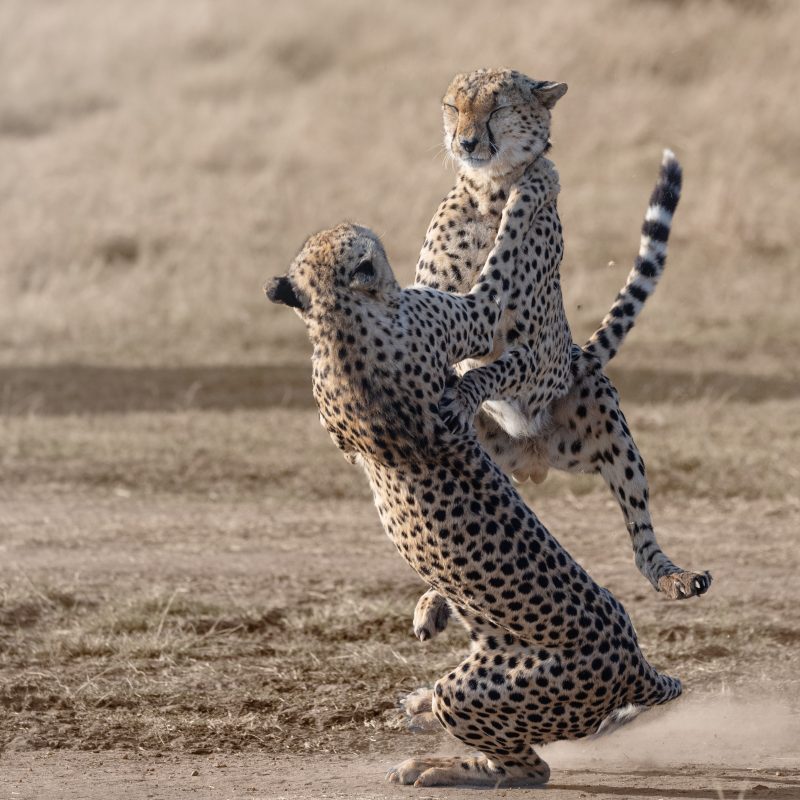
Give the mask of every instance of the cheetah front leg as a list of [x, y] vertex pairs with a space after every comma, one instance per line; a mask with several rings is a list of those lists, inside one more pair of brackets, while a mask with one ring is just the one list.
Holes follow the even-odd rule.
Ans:
[[527, 171], [519, 183], [512, 188], [503, 211], [493, 246], [477, 279], [469, 293], [461, 295], [437, 292], [438, 314], [448, 333], [446, 349], [449, 364], [456, 364], [470, 358], [485, 357], [494, 351], [497, 326], [512, 294], [512, 277], [519, 254], [519, 243], [524, 240], [527, 232], [541, 210], [556, 199], [560, 190], [558, 175], [552, 163], [547, 158], [539, 158]]
[[538, 361], [532, 349], [527, 344], [510, 348], [498, 358], [489, 364], [469, 370], [453, 387], [446, 389], [442, 396], [439, 406], [439, 412], [448, 428], [455, 433], [470, 430], [474, 418], [482, 403], [488, 400], [498, 400], [518, 394], [536, 372]]
[[554, 426], [547, 435], [549, 463], [555, 468], [572, 472], [599, 472], [619, 504], [629, 533], [637, 567], [656, 589], [670, 599], [683, 599], [704, 594], [711, 585], [711, 573], [685, 570], [673, 563], [660, 548], [655, 535], [649, 509], [649, 491], [644, 463], [619, 406], [616, 390], [601, 372], [578, 379], [569, 394], [554, 405]]
[[502, 213], [500, 222], [492, 249], [470, 293], [471, 296], [491, 295], [503, 311], [506, 307], [511, 291], [511, 277], [519, 251], [519, 246], [538, 214], [551, 203], [555, 202], [560, 191], [559, 177], [554, 165], [549, 159], [541, 157], [530, 165], [518, 183], [512, 187]]

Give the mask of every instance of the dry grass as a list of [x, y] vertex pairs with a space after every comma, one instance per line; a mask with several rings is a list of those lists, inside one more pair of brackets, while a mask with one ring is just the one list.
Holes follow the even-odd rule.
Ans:
[[124, 746], [202, 752], [253, 747], [271, 752], [363, 748], [362, 730], [398, 727], [397, 693], [424, 684], [431, 667], [443, 669], [442, 656], [449, 650], [443, 642], [432, 651], [415, 647], [408, 637], [410, 593], [391, 592], [392, 601], [380, 600], [380, 586], [346, 590], [331, 605], [320, 606], [318, 594], [277, 592], [267, 606], [247, 602], [255, 594], [263, 601], [263, 592], [248, 584], [236, 586], [240, 605], [229, 596], [210, 603], [215, 593], [211, 585], [140, 598], [133, 592], [122, 601], [91, 592], [91, 600], [74, 591], [42, 587], [21, 579], [3, 587], [2, 622], [5, 633], [2, 665], [11, 677], [2, 683], [0, 699], [12, 722], [3, 727], [0, 746], [19, 736], [17, 746], [102, 748]]
[[684, 2], [615, 0], [495, 4], [481, 8], [452, 3], [240, 2], [234, 15], [223, 5], [197, 0], [182, 5], [86, 1], [67, 6], [10, 0], [0, 10], [0, 30], [7, 45], [0, 54], [0, 135], [6, 155], [0, 166], [2, 241], [0, 245], [0, 358], [8, 364], [84, 359], [134, 363], [289, 363], [305, 354], [303, 330], [290, 313], [266, 308], [258, 290], [264, 278], [283, 268], [309, 232], [347, 217], [365, 222], [383, 234], [399, 274], [408, 281], [426, 224], [452, 177], [439, 163], [439, 95], [455, 71], [481, 64], [509, 64], [542, 77], [569, 81], [571, 91], [557, 109], [555, 128], [567, 246], [564, 279], [571, 318], [578, 334], [586, 333], [605, 311], [628, 269], [642, 212], [662, 146], [673, 146], [686, 164], [686, 193], [677, 220], [668, 277], [627, 349], [632, 360], [692, 358], [717, 367], [748, 359], [755, 368], [791, 369], [797, 347], [798, 237], [793, 215], [800, 199], [800, 112], [793, 100], [800, 53], [795, 45], [800, 9], [794, 2]]
[[[328, 573], [318, 582], [272, 575], [226, 580], [223, 592], [218, 577], [186, 579], [176, 588], [163, 586], [169, 578], [152, 574], [147, 578], [128, 576], [109, 582], [45, 583], [21, 573], [0, 580], [0, 701], [7, 715], [0, 729], [0, 746], [99, 749], [117, 747], [201, 753], [255, 748], [263, 752], [349, 752], [390, 745], [402, 722], [397, 699], [453, 667], [466, 643], [458, 629], [422, 648], [410, 635], [410, 611], [420, 584], [405, 571], [388, 580]], [[723, 585], [721, 595], [692, 610], [655, 603], [627, 565], [620, 583], [635, 586], [637, 630], [653, 662], [679, 675], [693, 692], [716, 691], [722, 686], [749, 686], [755, 673], [762, 675], [761, 691], [795, 693], [799, 631], [793, 610], [798, 597], [784, 591], [769, 602], [741, 602], [739, 593]], [[741, 553], [753, 556], [755, 548], [747, 545]]]
[[[400, 726], [397, 697], [431, 681], [457, 662], [465, 643], [459, 630], [422, 648], [410, 635], [410, 615], [420, 583], [383, 538], [363, 477], [357, 469], [346, 468], [310, 410], [275, 409], [263, 411], [184, 411], [60, 417], [6, 416], [0, 426], [5, 560], [0, 571], [0, 747], [117, 747], [198, 752], [255, 748], [265, 752], [347, 752], [391, 745]], [[651, 466], [656, 520], [665, 549], [686, 565], [712, 568], [718, 581], [699, 603], [666, 605], [652, 594], [631, 563], [618, 510], [597, 479], [553, 476], [541, 487], [524, 489], [547, 524], [600, 581], [610, 586], [631, 609], [643, 644], [656, 664], [681, 676], [692, 690], [717, 691], [721, 685], [745, 685], [760, 673], [766, 690], [796, 694], [797, 678], [796, 553], [792, 543], [800, 502], [790, 460], [800, 435], [791, 401], [726, 404], [697, 399], [689, 403], [634, 406], [629, 414]], [[775, 441], [772, 451], [759, 445], [763, 437]]]
[[[187, 497], [199, 495], [224, 498], [257, 496], [269, 501], [369, 500], [369, 490], [360, 469], [346, 467], [312, 410], [274, 409], [238, 413], [185, 411], [168, 414], [147, 412], [86, 417], [10, 416], [0, 420], [0, 482], [10, 497], [16, 485], [46, 486], [59, 493], [98, 489], [148, 495], [166, 491]], [[752, 404], [700, 399], [678, 404], [656, 403], [626, 409], [646, 461], [655, 500], [686, 496], [799, 501], [800, 469], [796, 455], [800, 446], [800, 427], [796, 400], [773, 400]], [[606, 493], [598, 476], [572, 476], [553, 472], [542, 487], [525, 486], [522, 491], [533, 501], [542, 496], [563, 497], [590, 491]]]

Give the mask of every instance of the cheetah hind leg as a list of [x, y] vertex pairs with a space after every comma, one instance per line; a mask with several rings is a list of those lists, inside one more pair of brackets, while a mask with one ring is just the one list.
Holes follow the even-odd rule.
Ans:
[[430, 733], [442, 731], [442, 725], [432, 712], [433, 689], [423, 687], [412, 692], [399, 702], [407, 716], [407, 729], [412, 733]]
[[437, 786], [482, 786], [498, 788], [509, 787], [528, 787], [537, 786], [547, 783], [550, 773], [548, 765], [537, 757], [531, 765], [503, 767], [481, 753], [474, 757], [421, 757], [407, 759], [389, 771], [386, 777], [387, 781], [398, 784], [408, 785], [412, 784], [416, 787]]
[[[553, 407], [553, 425], [547, 433], [550, 466], [570, 472], [599, 472], [619, 504], [625, 519], [637, 567], [655, 589], [672, 601], [703, 595], [711, 585], [710, 573], [683, 570], [666, 555], [657, 542], [649, 511], [649, 490], [644, 463], [619, 405], [617, 393], [607, 376], [597, 372], [579, 378], [568, 395], [556, 401]], [[581, 419], [581, 430], [576, 429], [576, 419]], [[601, 398], [603, 403], [593, 403], [592, 398]]]

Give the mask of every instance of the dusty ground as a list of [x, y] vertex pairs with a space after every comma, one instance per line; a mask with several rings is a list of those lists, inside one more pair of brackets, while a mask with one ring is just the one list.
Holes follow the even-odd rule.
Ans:
[[[310, 409], [268, 406], [252, 410], [191, 409], [92, 414], [6, 415], [0, 428], [4, 468], [0, 584], [0, 700], [6, 713], [1, 725], [0, 785], [10, 797], [47, 797], [55, 784], [69, 797], [105, 797], [111, 784], [119, 797], [384, 797], [404, 794], [379, 784], [384, 770], [408, 754], [454, 749], [442, 738], [405, 733], [396, 700], [404, 693], [432, 681], [457, 659], [465, 639], [458, 629], [423, 647], [410, 634], [410, 615], [420, 584], [383, 536], [361, 475], [341, 462]], [[552, 476], [540, 491], [525, 490], [548, 527], [629, 607], [650, 660], [685, 681], [686, 693], [679, 705], [596, 744], [553, 749], [554, 785], [562, 797], [720, 797], [794, 796], [800, 783], [800, 640], [797, 535], [800, 500], [789, 460], [800, 439], [793, 398], [724, 401], [690, 398], [681, 403], [630, 403], [629, 415], [651, 460], [659, 538], [680, 563], [712, 569], [716, 580], [707, 598], [673, 605], [652, 594], [632, 565], [618, 511], [594, 480]], [[752, 446], [764, 437], [776, 442], [776, 455]], [[463, 795], [425, 792], [431, 798]]]
[[627, 605], [652, 663], [685, 680], [681, 701], [597, 743], [548, 748], [556, 798], [800, 798], [800, 548], [800, 428], [799, 303], [800, 107], [796, 102], [798, 3], [611, 0], [501, 4], [308, 2], [180, 3], [85, 0], [67, 4], [7, 0], [0, 7], [0, 294], [0, 798], [302, 798], [462, 797], [472, 793], [400, 790], [380, 783], [385, 769], [411, 753], [454, 751], [451, 741], [406, 733], [396, 702], [402, 694], [432, 681], [458, 658], [465, 641], [457, 629], [423, 647], [410, 634], [410, 616], [420, 584], [381, 532], [363, 477], [343, 462], [316, 421], [309, 388], [308, 347], [295, 315], [265, 305], [259, 289], [264, 278], [283, 269], [308, 232], [349, 217], [380, 231], [401, 277], [408, 280], [428, 220], [452, 177], [440, 163], [438, 97], [455, 70], [500, 63], [571, 84], [553, 123], [567, 248], [563, 271], [568, 312], [578, 339], [592, 330], [627, 273], [641, 215], [662, 146], [675, 148], [687, 177], [665, 278], [613, 368], [626, 413], [647, 461], [659, 539], [677, 562], [714, 572], [709, 596], [682, 604], [663, 603], [634, 571], [618, 509], [594, 478], [555, 475], [525, 494], [556, 537]]
[[95, 800], [100, 797], [113, 797], [117, 800], [172, 800], [185, 797], [195, 800], [321, 800], [393, 800], [412, 797], [418, 800], [461, 800], [469, 796], [500, 798], [552, 798], [556, 800], [682, 799], [703, 800], [795, 800], [800, 794], [800, 771], [782, 768], [750, 769], [690, 765], [651, 767], [626, 763], [561, 770], [546, 789], [479, 791], [452, 789], [428, 789], [417, 792], [383, 784], [387, 758], [301, 756], [297, 757], [233, 756], [205, 758], [73, 753], [30, 753], [16, 760], [6, 774], [10, 799], [21, 800], [68, 796], [77, 800]]

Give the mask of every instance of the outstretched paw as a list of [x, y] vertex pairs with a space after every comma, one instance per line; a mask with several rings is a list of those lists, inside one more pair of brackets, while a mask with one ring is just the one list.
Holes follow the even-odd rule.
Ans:
[[708, 572], [699, 573], [687, 571], [680, 571], [661, 577], [658, 581], [658, 591], [664, 594], [670, 600], [680, 600], [695, 596], [699, 596], [707, 592], [712, 582], [712, 575]]
[[445, 598], [432, 589], [425, 592], [419, 599], [414, 610], [413, 627], [415, 636], [421, 641], [425, 641], [436, 636], [447, 627], [450, 615], [450, 608]]

